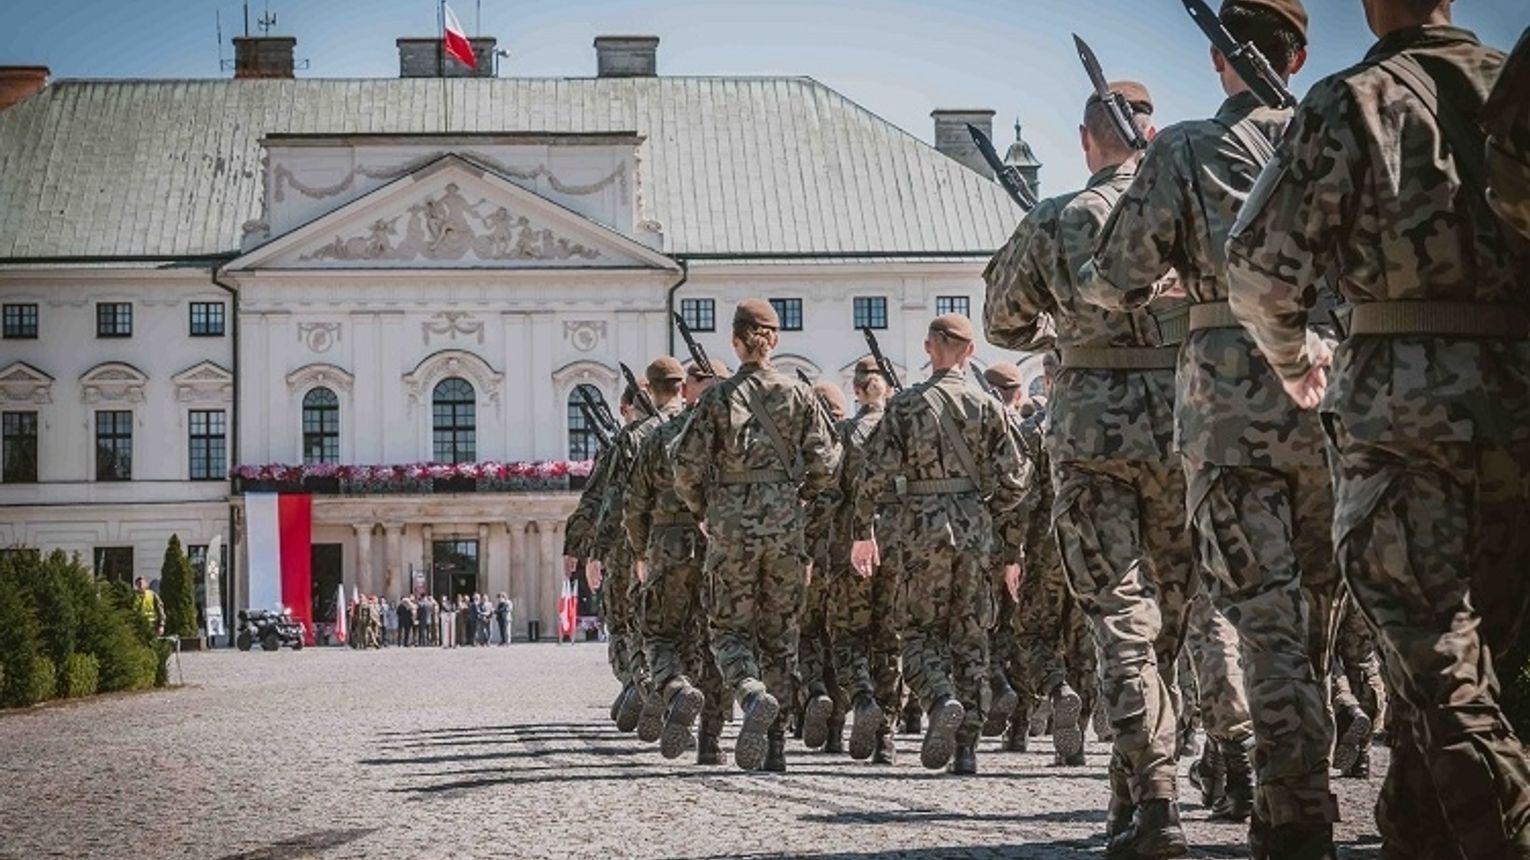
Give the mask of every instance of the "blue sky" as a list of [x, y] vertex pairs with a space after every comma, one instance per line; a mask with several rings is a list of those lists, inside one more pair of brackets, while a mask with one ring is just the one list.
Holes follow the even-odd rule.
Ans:
[[[605, 33], [659, 34], [661, 75], [804, 75], [814, 77], [927, 142], [931, 137], [930, 110], [939, 107], [987, 107], [998, 111], [995, 136], [1002, 152], [1017, 115], [1043, 163], [1043, 190], [1057, 194], [1085, 179], [1075, 130], [1088, 83], [1072, 51], [1071, 31], [1091, 42], [1110, 77], [1140, 78], [1154, 91], [1160, 124], [1211, 113], [1222, 99], [1204, 43], [1177, 0], [945, 0], [917, 3], [904, 0], [561, 0], [537, 3], [482, 0], [455, 0], [451, 5], [466, 28], [497, 37], [510, 54], [501, 75], [586, 76], [594, 73], [593, 36]], [[241, 3], [210, 0], [6, 0], [0, 6], [0, 64], [47, 64], [57, 77], [221, 77], [214, 11], [221, 11], [225, 39], [242, 30]], [[269, 8], [278, 18], [280, 33], [298, 37], [298, 56], [311, 62], [302, 77], [390, 77], [398, 74], [394, 38], [435, 33], [435, 2], [427, 0], [252, 0], [251, 22]], [[1359, 0], [1307, 0], [1313, 21], [1311, 61], [1293, 85], [1300, 94], [1317, 78], [1357, 60], [1372, 43]], [[1457, 20], [1491, 44], [1507, 49], [1530, 21], [1530, 4], [1523, 0], [1465, 0], [1456, 7]]]

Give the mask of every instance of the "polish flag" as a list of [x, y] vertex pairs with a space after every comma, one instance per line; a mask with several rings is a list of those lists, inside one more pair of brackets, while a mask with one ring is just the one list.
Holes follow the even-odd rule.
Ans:
[[246, 513], [249, 577], [249, 607], [259, 609], [288, 608], [295, 620], [303, 626], [306, 644], [312, 644], [312, 572], [311, 567], [312, 497], [305, 494], [250, 493], [246, 495]]
[[346, 643], [348, 636], [347, 620], [348, 612], [348, 607], [345, 601], [345, 593], [343, 584], [339, 586], [336, 606], [335, 637], [338, 642], [342, 644]]
[[449, 6], [443, 3], [444, 36], [443, 41], [445, 52], [469, 68], [476, 69], [476, 58], [464, 29]]
[[575, 579], [566, 579], [560, 596], [558, 608], [559, 634], [560, 639], [565, 638], [572, 642], [574, 638], [574, 632], [577, 621], [578, 601], [578, 587]]

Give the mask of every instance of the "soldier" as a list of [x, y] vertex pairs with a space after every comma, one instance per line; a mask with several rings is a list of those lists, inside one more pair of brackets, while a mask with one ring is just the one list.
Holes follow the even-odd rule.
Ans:
[[[987, 570], [992, 555], [1002, 560], [1007, 584], [1019, 579], [1018, 546], [994, 547], [995, 523], [1010, 514], [1020, 502], [1027, 471], [997, 402], [966, 383], [966, 368], [974, 352], [972, 324], [964, 315], [950, 314], [932, 320], [925, 342], [932, 378], [895, 396], [868, 444], [863, 478], [856, 490], [851, 564], [861, 576], [872, 576], [878, 561], [877, 533], [895, 530], [902, 535], [903, 668], [908, 684], [929, 716], [920, 756], [925, 768], [942, 769], [950, 761], [953, 773], [976, 773], [975, 747], [982, 724], [987, 677], [987, 632], [994, 613]], [[875, 518], [885, 498], [893, 494], [903, 497], [896, 525]]]
[[[799, 675], [805, 699], [801, 723], [803, 743], [806, 747], [836, 754], [844, 752], [843, 732], [848, 706], [835, 670], [831, 630], [827, 620], [830, 612], [830, 581], [836, 569], [831, 560], [834, 549], [831, 543], [832, 517], [840, 497], [832, 485], [809, 502], [805, 538], [816, 575], [808, 582], [798, 648]], [[812, 386], [815, 396], [827, 412], [826, 417], [840, 440], [838, 424], [846, 418], [848, 407], [844, 394], [837, 386], [821, 381]]]
[[1241, 822], [1247, 820], [1252, 810], [1253, 787], [1252, 766], [1248, 752], [1252, 744], [1253, 728], [1246, 690], [1246, 679], [1239, 657], [1239, 639], [1235, 628], [1216, 607], [1208, 591], [1203, 587], [1192, 600], [1188, 615], [1186, 644], [1191, 666], [1199, 711], [1208, 742], [1200, 758], [1191, 765], [1189, 781], [1202, 792], [1202, 805], [1211, 810], [1210, 820]]
[[[698, 714], [702, 721], [697, 747], [697, 764], [721, 764], [719, 738], [730, 703], [708, 641], [703, 568], [707, 541], [695, 518], [675, 492], [670, 446], [689, 418], [689, 412], [675, 415], [653, 430], [640, 446], [625, 495], [623, 525], [638, 557], [637, 577], [643, 584], [642, 634], [654, 685], [666, 706], [661, 739], [661, 755], [673, 759], [684, 752]], [[718, 378], [693, 364], [686, 373], [681, 396], [690, 409]], [[714, 360], [713, 373], [726, 375], [726, 368]]]
[[[1174, 435], [1188, 477], [1187, 508], [1215, 603], [1239, 632], [1250, 712], [1254, 721], [1257, 784], [1249, 838], [1255, 856], [1330, 856], [1337, 803], [1329, 788], [1328, 760], [1333, 736], [1326, 697], [1327, 665], [1339, 589], [1331, 542], [1332, 493], [1319, 425], [1287, 403], [1276, 378], [1230, 313], [1223, 246], [1236, 216], [1290, 117], [1290, 111], [1266, 108], [1220, 51], [1210, 57], [1228, 97], [1212, 119], [1176, 124], [1158, 135], [1100, 237], [1093, 260], [1081, 278], [1081, 290], [1102, 307], [1141, 308], [1160, 293], [1156, 281], [1173, 269], [1190, 301], [1189, 333], [1179, 353]], [[1305, 62], [1306, 14], [1299, 0], [1224, 0], [1219, 19], [1236, 40], [1253, 44], [1283, 80]], [[1241, 751], [1224, 745], [1224, 757]]]
[[1331, 673], [1333, 688], [1332, 697], [1337, 737], [1333, 765], [1340, 776], [1367, 779], [1370, 774], [1369, 753], [1373, 738], [1383, 721], [1387, 698], [1374, 638], [1351, 598], [1345, 599], [1339, 624]]
[[[1087, 98], [1080, 132], [1084, 156], [1093, 174], [1085, 190], [1045, 201], [1030, 214], [984, 272], [989, 289], [985, 320], [989, 341], [1018, 350], [1048, 343], [1054, 325], [1061, 356], [1049, 403], [1050, 419], [1046, 440], [1057, 494], [1053, 512], [1064, 571], [1092, 626], [1102, 665], [1102, 694], [1114, 731], [1111, 771], [1110, 857], [1173, 857], [1187, 851], [1177, 806], [1177, 666], [1190, 600], [1198, 586], [1183, 506], [1184, 476], [1173, 448], [1175, 346], [1167, 345], [1148, 311], [1100, 308], [1081, 295], [1078, 273], [1090, 259], [1096, 237], [1136, 174], [1137, 152], [1117, 130], [1097, 93]], [[1109, 85], [1131, 106], [1131, 120], [1146, 139], [1153, 139], [1151, 96], [1141, 84], [1127, 81]], [[1137, 282], [1150, 291], [1162, 272]], [[1076, 696], [1066, 717], [1078, 717]]]
[[699, 403], [673, 446], [675, 489], [709, 536], [705, 567], [712, 596], [710, 615], [712, 643], [723, 678], [741, 706], [743, 718], [734, 752], [735, 763], [743, 770], [785, 771], [783, 701], [790, 701], [798, 632], [796, 626], [811, 565], [805, 546], [803, 501], [819, 494], [831, 480], [837, 457], [832, 429], [809, 387], [788, 378], [768, 362], [779, 341], [779, 320], [770, 303], [749, 298], [736, 306], [732, 344], [742, 364], [737, 373], [714, 387]]
[[[1380, 40], [1360, 63], [1316, 84], [1303, 102], [1278, 154], [1246, 206], [1228, 243], [1232, 311], [1250, 333], [1291, 399], [1304, 410], [1319, 406], [1335, 458], [1335, 542], [1346, 585], [1381, 644], [1394, 701], [1390, 722], [1398, 741], [1377, 810], [1384, 857], [1530, 857], [1530, 766], [1501, 709], [1493, 662], [1519, 641], [1530, 590], [1530, 497], [1530, 254], [1514, 247], [1487, 205], [1482, 133], [1473, 123], [1505, 57], [1450, 23], [1450, 0], [1365, 0], [1367, 21]], [[1331, 276], [1351, 306], [1337, 354], [1301, 326], [1316, 285]]]
[[[856, 487], [864, 470], [867, 443], [882, 419], [890, 386], [874, 359], [868, 356], [857, 362], [854, 369], [853, 390], [859, 409], [836, 428], [843, 451], [834, 491], [837, 501], [832, 528], [831, 563], [828, 604], [835, 673], [855, 714], [848, 752], [856, 760], [872, 759], [875, 764], [893, 764], [897, 752], [892, 730], [899, 714], [900, 684], [897, 601], [899, 567], [888, 560], [894, 549], [884, 549], [883, 563], [864, 577], [852, 568], [848, 551], [851, 544]], [[898, 499], [894, 496], [883, 499], [876, 512], [877, 520], [896, 523]]]
[[1512, 52], [1483, 111], [1483, 124], [1489, 133], [1486, 166], [1488, 177], [1488, 200], [1497, 214], [1524, 237], [1530, 238], [1530, 29], [1527, 29]]

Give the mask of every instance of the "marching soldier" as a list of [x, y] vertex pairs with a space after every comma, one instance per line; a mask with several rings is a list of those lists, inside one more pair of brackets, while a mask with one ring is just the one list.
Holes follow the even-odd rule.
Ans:
[[[1385, 857], [1530, 857], [1530, 765], [1500, 707], [1494, 661], [1520, 642], [1530, 585], [1530, 337], [1530, 255], [1495, 218], [1487, 200], [1483, 134], [1474, 121], [1505, 60], [1451, 22], [1450, 0], [1366, 0], [1367, 22], [1380, 39], [1359, 64], [1317, 83], [1302, 103], [1283, 145], [1242, 214], [1228, 244], [1232, 311], [1248, 330], [1291, 399], [1304, 410], [1319, 406], [1335, 457], [1335, 541], [1346, 584], [1381, 645], [1393, 693], [1394, 758], [1377, 809]], [[1315, 286], [1332, 275], [1351, 307], [1336, 354], [1302, 326]]]
[[[924, 346], [932, 367], [932, 378], [895, 396], [867, 446], [865, 474], [856, 492], [852, 565], [861, 576], [872, 576], [878, 563], [877, 534], [897, 530], [902, 536], [903, 669], [909, 685], [929, 716], [920, 756], [925, 768], [940, 769], [951, 763], [953, 773], [976, 773], [975, 749], [982, 722], [987, 679], [987, 631], [994, 615], [987, 565], [992, 554], [999, 554], [1008, 583], [1018, 579], [1018, 547], [994, 548], [995, 519], [1005, 517], [1020, 503], [1026, 469], [997, 402], [966, 383], [966, 369], [974, 351], [972, 325], [964, 315], [939, 316], [930, 325]], [[894, 493], [903, 499], [897, 524], [876, 520], [877, 509]]]
[[[830, 560], [835, 548], [831, 544], [832, 516], [840, 498], [833, 485], [809, 501], [805, 537], [816, 575], [808, 582], [798, 649], [799, 674], [805, 699], [801, 721], [802, 739], [806, 747], [836, 754], [844, 752], [843, 730], [848, 708], [834, 664], [832, 632], [829, 625], [831, 578], [837, 570]], [[835, 432], [836, 440], [840, 440], [839, 423], [845, 419], [848, 408], [843, 392], [828, 382], [818, 382], [812, 386], [816, 398], [827, 410], [827, 417]]]
[[742, 364], [736, 374], [715, 386], [699, 403], [673, 446], [675, 489], [709, 536], [705, 567], [712, 595], [710, 614], [712, 643], [723, 678], [741, 706], [743, 718], [734, 752], [735, 763], [743, 770], [785, 771], [783, 702], [791, 701], [799, 616], [811, 564], [804, 542], [804, 500], [814, 497], [831, 482], [837, 455], [831, 427], [809, 387], [788, 378], [768, 362], [779, 341], [779, 318], [769, 302], [752, 298], [738, 304], [733, 321], [733, 347]]

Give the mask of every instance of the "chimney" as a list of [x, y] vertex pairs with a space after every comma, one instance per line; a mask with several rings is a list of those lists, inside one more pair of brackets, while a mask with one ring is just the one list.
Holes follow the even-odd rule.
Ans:
[[235, 79], [292, 79], [294, 75], [294, 54], [296, 38], [283, 36], [237, 36], [232, 39], [235, 52]]
[[38, 93], [47, 85], [50, 69], [46, 66], [0, 66], [0, 111], [8, 108]]
[[495, 77], [495, 50], [498, 40], [494, 37], [473, 36], [469, 40], [476, 62], [476, 68], [470, 68], [444, 52], [443, 40], [439, 38], [421, 37], [400, 38], [396, 40], [399, 54], [401, 78], [475, 77], [486, 78]]
[[597, 54], [597, 76], [601, 78], [644, 77], [657, 77], [656, 53], [660, 39], [655, 36], [620, 36], [608, 35], [595, 37], [594, 44]]
[[934, 141], [937, 150], [990, 180], [995, 179], [994, 172], [983, 158], [966, 127], [970, 123], [992, 138], [992, 130], [995, 111], [983, 109], [939, 109], [932, 112], [935, 129]]

